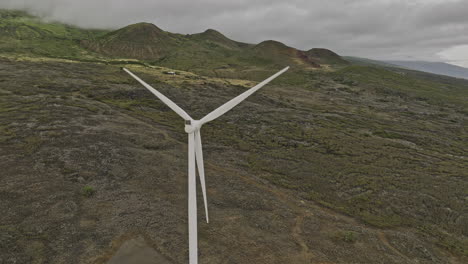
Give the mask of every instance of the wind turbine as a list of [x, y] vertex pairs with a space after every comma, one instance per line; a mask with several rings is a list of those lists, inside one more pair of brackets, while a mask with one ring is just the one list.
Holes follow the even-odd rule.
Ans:
[[189, 264], [198, 264], [197, 213], [196, 190], [196, 180], [195, 161], [197, 166], [201, 185], [204, 203], [207, 224], [209, 223], [204, 168], [201, 139], [200, 132], [201, 126], [219, 117], [230, 110], [256, 91], [289, 69], [288, 66], [272, 76], [253, 87], [227, 102], [204, 117], [199, 120], [194, 120], [182, 109], [172, 101], [131, 72], [125, 68], [121, 68], [140, 83], [180, 116], [185, 120], [185, 131], [188, 135], [188, 219], [189, 241]]

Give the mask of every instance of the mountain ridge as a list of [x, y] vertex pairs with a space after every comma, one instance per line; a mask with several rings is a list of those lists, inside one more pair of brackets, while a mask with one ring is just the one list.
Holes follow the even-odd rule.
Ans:
[[[149, 27], [150, 23], [137, 23], [109, 33], [96, 40], [88, 41], [84, 42], [84, 46], [92, 51], [122, 58], [140, 59], [149, 61], [162, 59], [167, 60], [176, 59], [182, 53], [186, 53], [186, 48], [190, 48], [190, 53], [195, 54], [203, 54], [204, 58], [199, 58], [202, 60], [222, 61], [229, 57], [235, 57], [239, 58], [235, 64], [247, 66], [252, 65], [259, 66], [268, 61], [271, 63], [287, 65], [300, 68], [321, 68], [320, 64], [347, 65], [346, 61], [333, 52], [322, 48], [322, 52], [312, 52], [315, 50], [304, 51], [288, 46], [280, 42], [273, 40], [265, 40], [255, 45], [235, 41], [228, 38], [218, 31], [212, 29], [208, 29], [200, 33], [184, 35], [167, 32], [163, 34], [145, 34], [141, 27]], [[255, 59], [244, 59], [245, 56], [258, 57], [261, 63], [255, 63]], [[120, 32], [132, 32], [129, 34], [120, 34]], [[107, 47], [105, 43], [114, 43]], [[129, 37], [137, 34], [138, 38]], [[138, 55], [133, 51], [138, 50]], [[133, 45], [137, 48], [128, 47]], [[143, 43], [145, 45], [137, 45]]]
[[[86, 30], [63, 24], [41, 22], [39, 18], [31, 16], [25, 17], [25, 12], [13, 11], [2, 11], [4, 19], [0, 25], [0, 37], [6, 40], [0, 43], [0, 51], [10, 51], [16, 54], [21, 53], [37, 56], [47, 56], [67, 59], [106, 60], [139, 60], [149, 64], [154, 64], [221, 77], [235, 78], [239, 77], [259, 79], [271, 72], [269, 65], [277, 69], [289, 65], [294, 70], [305, 70], [316, 69], [329, 63], [326, 59], [319, 56], [309, 56], [306, 51], [299, 50], [277, 42], [273, 45], [268, 40], [257, 44], [250, 44], [236, 41], [228, 38], [218, 31], [209, 28], [203, 32], [194, 34], [179, 34], [165, 31], [153, 24], [144, 22], [134, 24], [115, 30]], [[346, 65], [345, 61], [335, 60], [330, 66], [339, 67]], [[249, 74], [235, 76], [236, 73], [249, 72]], [[338, 61], [343, 63], [334, 63]]]

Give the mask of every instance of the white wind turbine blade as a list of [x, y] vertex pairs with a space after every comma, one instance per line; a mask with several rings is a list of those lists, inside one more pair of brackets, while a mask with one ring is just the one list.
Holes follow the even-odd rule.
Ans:
[[211, 121], [217, 118], [225, 113], [230, 110], [256, 91], [274, 79], [289, 69], [289, 66], [288, 66], [272, 76], [253, 87], [241, 94], [227, 102], [207, 115], [200, 120], [201, 124], [203, 124]]
[[205, 179], [204, 166], [203, 155], [201, 137], [200, 130], [194, 131], [195, 135], [195, 154], [196, 162], [198, 169], [200, 180], [202, 191], [204, 202], [206, 218], [207, 223], [209, 223], [208, 211], [207, 202], [206, 188]]
[[127, 69], [125, 68], [121, 68], [139, 82], [146, 88], [156, 96], [164, 103], [170, 108], [174, 111], [185, 120], [192, 120], [192, 118], [182, 109], [172, 101], [161, 93], [142, 80], [134, 74]]
[[188, 136], [188, 214], [189, 248], [189, 264], [197, 264], [198, 260], [198, 251], [197, 226], [197, 212], [196, 189], [196, 182], [195, 159], [195, 142], [194, 133], [189, 133]]

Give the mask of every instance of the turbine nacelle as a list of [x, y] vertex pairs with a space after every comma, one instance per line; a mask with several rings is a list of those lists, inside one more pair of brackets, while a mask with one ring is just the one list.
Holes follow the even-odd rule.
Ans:
[[201, 127], [203, 123], [199, 120], [185, 120], [185, 132], [189, 134], [194, 133], [196, 131], [200, 130]]

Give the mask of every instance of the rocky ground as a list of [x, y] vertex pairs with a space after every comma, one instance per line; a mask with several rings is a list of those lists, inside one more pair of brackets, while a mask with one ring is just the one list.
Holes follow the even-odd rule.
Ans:
[[[438, 105], [403, 94], [394, 94], [330, 75], [317, 73], [310, 85], [302, 87], [278, 83], [269, 85], [230, 113], [202, 129], [210, 218], [210, 224], [205, 224], [202, 204], [199, 199], [199, 263], [463, 263], [466, 259], [467, 246], [466, 169], [466, 115], [456, 103]], [[186, 263], [188, 258], [187, 227], [187, 145], [182, 120], [115, 66], [88, 63], [19, 61], [0, 59], [0, 263], [123, 263], [126, 248], [137, 248], [161, 263]], [[198, 119], [246, 87], [207, 80], [203, 83], [158, 81], [151, 70], [135, 68], [136, 73], [167, 95]]]

